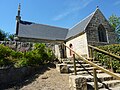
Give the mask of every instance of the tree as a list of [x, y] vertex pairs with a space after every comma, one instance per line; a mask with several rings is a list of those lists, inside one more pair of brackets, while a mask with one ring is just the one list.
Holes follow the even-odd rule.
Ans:
[[8, 40], [7, 39], [8, 34], [4, 32], [4, 31], [0, 29], [0, 41]]
[[117, 41], [120, 42], [120, 17], [119, 17], [114, 14], [110, 16], [108, 20], [112, 27], [114, 28], [115, 32], [116, 34], [117, 32], [118, 38], [117, 36]]
[[9, 40], [12, 41], [14, 40], [14, 36], [16, 36], [14, 34], [10, 34], [8, 37]]
[[8, 40], [13, 41], [14, 40], [14, 36], [16, 35], [7, 33], [0, 29], [0, 41], [10, 41]]

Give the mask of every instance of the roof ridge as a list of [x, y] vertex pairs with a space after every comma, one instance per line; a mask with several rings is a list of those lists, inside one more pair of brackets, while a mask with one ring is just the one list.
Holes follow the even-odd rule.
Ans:
[[56, 26], [46, 24], [36, 23], [24, 20], [25, 21], [21, 20], [22, 23], [20, 24], [28, 25], [32, 24], [41, 25], [52, 27], [64, 29], [68, 29], [67, 30], [70, 28], [67, 28]]
[[95, 14], [97, 10], [97, 8], [93, 13], [91, 18], [90, 18], [88, 22], [84, 28], [84, 31], [88, 25]]

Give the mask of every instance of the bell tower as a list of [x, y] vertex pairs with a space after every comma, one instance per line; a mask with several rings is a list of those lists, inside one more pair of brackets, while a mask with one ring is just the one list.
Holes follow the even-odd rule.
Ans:
[[21, 19], [20, 12], [21, 6], [19, 2], [18, 11], [18, 13], [16, 17], [16, 19], [19, 23]]
[[18, 35], [19, 24], [21, 19], [20, 12], [21, 7], [20, 3], [19, 3], [17, 16], [16, 17], [16, 35]]

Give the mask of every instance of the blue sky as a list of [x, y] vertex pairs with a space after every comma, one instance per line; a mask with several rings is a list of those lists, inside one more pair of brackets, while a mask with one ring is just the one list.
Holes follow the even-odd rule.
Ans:
[[117, 14], [115, 15], [120, 16], [120, 0], [0, 0], [0, 29], [4, 30], [5, 32], [14, 33], [15, 33], [16, 22], [15, 18], [17, 14], [18, 4], [21, 3], [21, 14], [22, 20], [25, 20], [37, 23], [45, 24], [55, 26], [67, 28], [71, 28], [72, 26], [80, 21], [94, 11], [95, 11], [97, 5], [99, 8], [103, 13], [108, 20], [108, 17], [112, 15], [113, 14]]

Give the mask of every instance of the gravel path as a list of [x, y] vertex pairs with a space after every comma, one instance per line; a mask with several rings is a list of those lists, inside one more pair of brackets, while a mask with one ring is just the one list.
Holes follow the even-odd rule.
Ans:
[[34, 80], [34, 81], [27, 85], [22, 87], [20, 90], [69, 90], [69, 81], [68, 77], [69, 79], [68, 75], [64, 74], [60, 74], [55, 68], [50, 68], [50, 70], [46, 71], [44, 74], [40, 75], [39, 76], [39, 77]]

